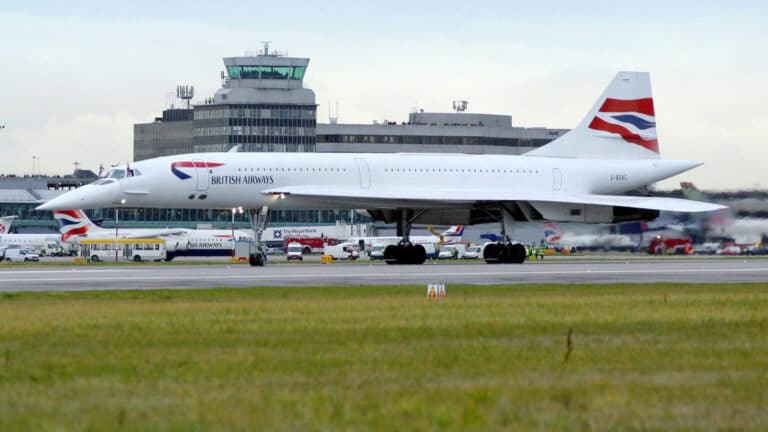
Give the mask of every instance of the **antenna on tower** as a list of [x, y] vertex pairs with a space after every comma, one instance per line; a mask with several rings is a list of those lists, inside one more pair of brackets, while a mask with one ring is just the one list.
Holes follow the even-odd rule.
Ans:
[[265, 41], [261, 42], [263, 45], [263, 54], [264, 56], [268, 56], [269, 54], [269, 44], [272, 42], [270, 41]]
[[186, 108], [189, 109], [191, 100], [194, 96], [194, 86], [188, 85], [178, 85], [176, 88], [176, 97], [183, 100], [186, 104]]
[[331, 108], [331, 104], [329, 102], [329, 123], [332, 124], [337, 124], [338, 122], [339, 112], [338, 101], [336, 101], [335, 114], [335, 115]]
[[458, 113], [466, 111], [468, 105], [468, 101], [464, 100], [455, 100], [452, 105], [454, 110]]

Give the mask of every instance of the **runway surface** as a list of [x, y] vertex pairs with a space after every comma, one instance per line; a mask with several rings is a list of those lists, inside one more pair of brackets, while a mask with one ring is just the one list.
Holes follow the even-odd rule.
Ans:
[[433, 282], [452, 284], [584, 283], [699, 282], [703, 283], [754, 282], [768, 281], [768, 259], [724, 259], [714, 258], [697, 260], [662, 260], [538, 262], [520, 265], [452, 264], [439, 263], [416, 266], [391, 266], [379, 263], [375, 264], [282, 264], [256, 268], [245, 265], [212, 264], [208, 265], [163, 265], [99, 267], [78, 266], [55, 268], [37, 267], [0, 270], [0, 292], [29, 291], [57, 291], [180, 288], [270, 286], [299, 286], [340, 285], [347, 286], [397, 284], [423, 284]]

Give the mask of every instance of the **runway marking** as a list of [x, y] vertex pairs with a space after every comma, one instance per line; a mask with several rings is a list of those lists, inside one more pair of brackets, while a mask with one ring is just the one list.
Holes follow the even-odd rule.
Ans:
[[[768, 268], [736, 268], [734, 269], [705, 269], [633, 270], [593, 270], [589, 269], [564, 271], [480, 272], [457, 272], [436, 274], [432, 273], [410, 273], [400, 274], [381, 273], [377, 274], [365, 273], [357, 273], [343, 274], [337, 277], [374, 279], [381, 278], [423, 278], [427, 277], [438, 279], [454, 276], [533, 276], [600, 274], [637, 274], [702, 273], [743, 273], [768, 272]], [[252, 273], [243, 275], [201, 275], [179, 276], [133, 276], [129, 278], [123, 277], [76, 277], [63, 279], [59, 278], [28, 278], [2, 279], [0, 283], [37, 282], [67, 282], [90, 281], [120, 281], [129, 282], [174, 280], [179, 281], [190, 280], [230, 280], [259, 278], [263, 280], [288, 280], [295, 279], [328, 278], [329, 274], [325, 273], [307, 274], [303, 275], [265, 274]], [[322, 279], [318, 281], [322, 284]]]
[[39, 270], [4, 270], [0, 272], [0, 275], [9, 274], [41, 274], [64, 273], [72, 273], [76, 272], [81, 273], [95, 273], [118, 272], [134, 272], [139, 271], [145, 269], [79, 269], [72, 268], [68, 269], [61, 269]]

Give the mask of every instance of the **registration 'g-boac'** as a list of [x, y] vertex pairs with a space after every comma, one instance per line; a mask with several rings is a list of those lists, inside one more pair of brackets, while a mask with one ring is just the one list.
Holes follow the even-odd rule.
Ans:
[[580, 125], [551, 143], [519, 156], [495, 155], [433, 154], [202, 153], [160, 157], [113, 169], [107, 177], [56, 198], [38, 207], [42, 210], [115, 207], [229, 208], [240, 207], [248, 208], [257, 241], [250, 256], [251, 265], [263, 265], [265, 258], [259, 242], [270, 209], [365, 209], [376, 220], [396, 222], [401, 242], [386, 249], [385, 260], [393, 264], [422, 263], [425, 258], [424, 248], [408, 239], [412, 223], [469, 224], [501, 221], [503, 241], [485, 248], [484, 259], [490, 263], [523, 262], [526, 249], [509, 238], [514, 221], [539, 221], [605, 223], [652, 220], [662, 211], [699, 212], [721, 209], [719, 205], [680, 199], [647, 196], [646, 186], [699, 166], [701, 162], [660, 159], [649, 73], [622, 72], [617, 75]]

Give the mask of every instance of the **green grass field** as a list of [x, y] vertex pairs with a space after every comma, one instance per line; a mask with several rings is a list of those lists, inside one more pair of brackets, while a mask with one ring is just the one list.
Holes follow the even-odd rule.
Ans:
[[[449, 286], [446, 301], [427, 301], [423, 287], [295, 288], [0, 294], [0, 430], [532, 430], [768, 430], [768, 284], [741, 285], [511, 286], [503, 287]], [[573, 349], [566, 355], [569, 328]]]

